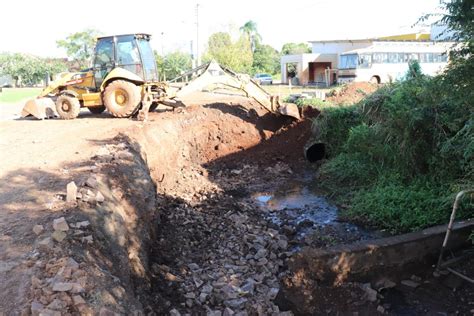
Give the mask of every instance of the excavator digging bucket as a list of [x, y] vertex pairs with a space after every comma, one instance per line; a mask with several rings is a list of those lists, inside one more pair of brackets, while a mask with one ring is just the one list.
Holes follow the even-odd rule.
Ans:
[[282, 115], [289, 116], [294, 118], [298, 120], [302, 118], [301, 117], [300, 111], [297, 105], [292, 103], [281, 103], [280, 100], [279, 96], [275, 95], [271, 95], [270, 98], [271, 108], [273, 112], [276, 112]]
[[54, 117], [56, 116], [55, 110], [55, 106], [54, 101], [50, 98], [38, 98], [34, 99], [28, 100], [23, 108], [21, 113], [21, 117], [26, 117], [31, 115], [38, 119], [42, 119]]

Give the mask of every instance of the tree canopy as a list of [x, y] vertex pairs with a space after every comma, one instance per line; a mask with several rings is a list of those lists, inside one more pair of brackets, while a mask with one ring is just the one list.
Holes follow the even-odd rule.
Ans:
[[208, 42], [208, 47], [203, 57], [205, 61], [215, 60], [222, 65], [227, 67], [237, 72], [246, 73], [250, 73], [253, 61], [251, 46], [249, 41], [245, 36], [241, 36], [236, 40], [232, 40], [231, 34], [224, 32], [220, 32], [210, 35]]
[[265, 73], [274, 74], [280, 72], [280, 56], [279, 52], [270, 45], [262, 44], [258, 44], [253, 54], [253, 60], [252, 71], [255, 73]]
[[303, 54], [301, 53], [311, 53], [311, 47], [306, 43], [287, 43], [283, 45], [281, 52], [282, 55]]
[[65, 49], [68, 57], [73, 60], [78, 62], [82, 67], [86, 68], [89, 64], [90, 59], [93, 55], [93, 52], [96, 40], [96, 37], [102, 33], [100, 31], [93, 29], [86, 29], [86, 30], [68, 35], [65, 39], [59, 40], [56, 42], [58, 47]]
[[251, 44], [251, 48], [254, 52], [256, 48], [259, 43], [261, 43], [262, 39], [261, 35], [258, 32], [257, 27], [257, 23], [251, 20], [248, 20], [241, 28], [240, 26], [240, 31], [248, 38]]
[[56, 74], [67, 70], [66, 62], [64, 60], [43, 58], [31, 55], [16, 53], [2, 53], [0, 56], [0, 74], [10, 75], [15, 81], [17, 85], [33, 85], [38, 83], [45, 79], [47, 73], [52, 76]]
[[191, 57], [189, 54], [178, 51], [173, 52], [163, 56], [158, 55], [155, 50], [155, 56], [157, 64], [157, 67], [161, 80], [168, 80], [173, 79], [179, 76], [192, 68], [192, 62]]

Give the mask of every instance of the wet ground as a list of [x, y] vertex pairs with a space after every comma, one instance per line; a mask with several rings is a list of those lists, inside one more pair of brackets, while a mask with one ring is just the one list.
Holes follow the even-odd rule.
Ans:
[[336, 243], [370, 239], [382, 237], [382, 232], [367, 230], [355, 224], [340, 220], [340, 211], [336, 206], [331, 204], [320, 192], [311, 177], [301, 177], [298, 179], [293, 179], [278, 186], [273, 190], [254, 193], [252, 197], [264, 214], [263, 216], [284, 231], [292, 232], [293, 237], [291, 250], [296, 251], [305, 245], [318, 246], [323, 247], [332, 245]]

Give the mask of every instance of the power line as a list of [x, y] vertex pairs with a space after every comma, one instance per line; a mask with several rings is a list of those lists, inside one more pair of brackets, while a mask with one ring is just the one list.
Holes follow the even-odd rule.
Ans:
[[199, 45], [199, 3], [197, 3], [196, 6], [196, 59], [197, 63], [196, 66], [198, 66], [202, 63], [200, 62]]

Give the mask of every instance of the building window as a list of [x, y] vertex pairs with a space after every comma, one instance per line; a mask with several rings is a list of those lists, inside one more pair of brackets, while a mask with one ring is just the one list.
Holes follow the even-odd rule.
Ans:
[[356, 54], [349, 54], [347, 55], [341, 55], [340, 58], [340, 63], [339, 68], [342, 69], [353, 69], [357, 68], [358, 60], [358, 55]]
[[370, 68], [372, 64], [372, 55], [370, 54], [361, 54], [359, 57], [359, 68]]

